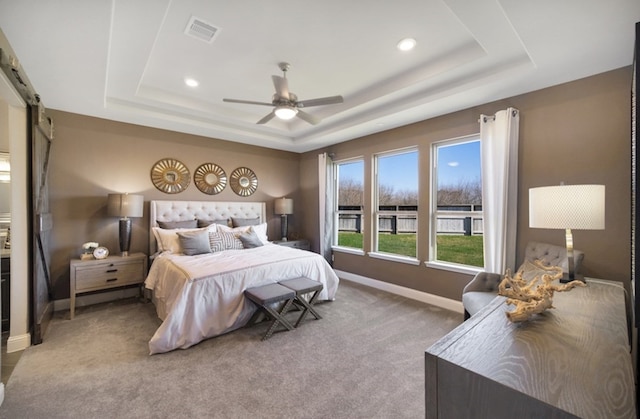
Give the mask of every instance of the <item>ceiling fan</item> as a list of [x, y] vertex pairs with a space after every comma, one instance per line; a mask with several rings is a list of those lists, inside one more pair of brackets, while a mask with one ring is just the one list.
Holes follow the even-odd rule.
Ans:
[[301, 110], [301, 108], [341, 103], [343, 102], [343, 96], [333, 96], [299, 101], [296, 95], [289, 91], [288, 82], [286, 77], [286, 73], [290, 67], [290, 63], [282, 62], [278, 64], [283, 73], [282, 77], [273, 74], [272, 78], [276, 92], [273, 96], [272, 103], [223, 98], [224, 103], [225, 102], [271, 106], [275, 107], [270, 113], [257, 122], [257, 124], [265, 124], [276, 116], [281, 119], [285, 120], [289, 120], [296, 116], [309, 123], [315, 126], [321, 120]]

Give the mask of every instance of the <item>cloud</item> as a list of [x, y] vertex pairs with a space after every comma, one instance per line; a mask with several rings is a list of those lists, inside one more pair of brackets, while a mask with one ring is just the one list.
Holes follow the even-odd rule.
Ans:
[[459, 166], [459, 162], [453, 161], [454, 162], [450, 162], [449, 161], [448, 166], [452, 167], [456, 167]]

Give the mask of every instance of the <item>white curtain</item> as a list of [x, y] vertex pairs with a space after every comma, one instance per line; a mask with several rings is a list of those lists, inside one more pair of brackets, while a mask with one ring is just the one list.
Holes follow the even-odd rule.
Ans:
[[319, 193], [318, 201], [319, 203], [319, 221], [320, 243], [320, 254], [332, 265], [331, 251], [333, 228], [334, 230], [334, 219], [333, 214], [335, 191], [335, 187], [333, 162], [330, 156], [326, 152], [318, 155], [318, 171]]
[[480, 121], [482, 189], [483, 195], [484, 267], [487, 272], [504, 274], [507, 269], [515, 270], [517, 221], [518, 151], [519, 111], [513, 107], [498, 112], [492, 116], [481, 115]]

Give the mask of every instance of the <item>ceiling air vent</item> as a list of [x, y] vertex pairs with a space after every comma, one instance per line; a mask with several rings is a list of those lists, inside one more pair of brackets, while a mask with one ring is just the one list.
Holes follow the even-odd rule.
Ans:
[[206, 22], [201, 19], [192, 16], [189, 21], [185, 29], [185, 34], [206, 42], [211, 44], [218, 33], [220, 29]]

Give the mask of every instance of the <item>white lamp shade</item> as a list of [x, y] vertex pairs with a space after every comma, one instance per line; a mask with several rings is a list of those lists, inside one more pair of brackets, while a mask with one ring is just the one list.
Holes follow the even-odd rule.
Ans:
[[561, 185], [555, 186], [533, 188], [529, 189], [529, 224], [531, 228], [563, 229], [603, 230], [605, 226], [605, 185]]
[[124, 194], [109, 194], [108, 197], [107, 210], [109, 216], [128, 217], [143, 217], [143, 209], [144, 197], [141, 195], [135, 195], [126, 193]]
[[280, 198], [275, 201], [275, 214], [285, 215], [288, 214], [293, 214], [293, 201], [292, 199], [284, 198]]

